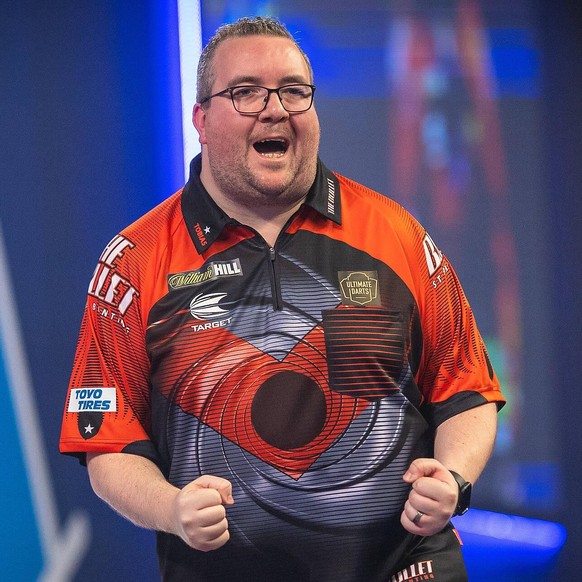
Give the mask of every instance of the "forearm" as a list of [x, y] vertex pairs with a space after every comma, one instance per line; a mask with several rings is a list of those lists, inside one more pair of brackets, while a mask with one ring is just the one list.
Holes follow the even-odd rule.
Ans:
[[86, 456], [91, 484], [96, 495], [127, 519], [139, 526], [149, 529], [174, 533], [173, 506], [179, 490], [168, 482], [155, 464], [142, 456], [120, 453], [91, 453]]
[[446, 468], [458, 472], [468, 481], [474, 483], [479, 477], [492, 453], [497, 429], [497, 408], [495, 403], [488, 403], [461, 413], [445, 421], [437, 428], [435, 440], [435, 458], [441, 462]]

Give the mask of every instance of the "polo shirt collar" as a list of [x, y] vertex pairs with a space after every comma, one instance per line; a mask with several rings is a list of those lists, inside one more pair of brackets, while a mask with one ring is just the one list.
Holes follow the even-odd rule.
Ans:
[[[200, 181], [201, 163], [201, 153], [192, 160], [190, 167], [190, 177], [184, 188], [181, 201], [182, 211], [188, 231], [199, 255], [211, 246], [226, 225], [236, 223], [212, 199]], [[316, 178], [306, 197], [305, 205], [309, 206], [325, 217], [341, 225], [341, 206], [340, 185], [337, 176], [327, 168], [318, 157]]]

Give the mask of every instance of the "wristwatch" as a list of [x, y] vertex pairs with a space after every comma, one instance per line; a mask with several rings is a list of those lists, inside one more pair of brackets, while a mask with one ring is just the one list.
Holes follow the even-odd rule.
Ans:
[[458, 487], [458, 499], [455, 511], [453, 515], [456, 516], [465, 514], [470, 506], [472, 488], [472, 484], [468, 482], [459, 474], [454, 471], [449, 470], [457, 483]]

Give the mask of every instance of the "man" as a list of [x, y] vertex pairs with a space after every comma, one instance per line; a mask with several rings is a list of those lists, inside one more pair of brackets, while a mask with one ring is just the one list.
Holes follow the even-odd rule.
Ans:
[[467, 507], [470, 484], [478, 478], [492, 450], [496, 429], [496, 408], [504, 402], [470, 309], [451, 267], [421, 226], [394, 202], [328, 170], [318, 158], [319, 124], [313, 101], [313, 77], [309, 61], [282, 24], [267, 18], [255, 18], [222, 27], [204, 50], [199, 66], [198, 96], [192, 119], [199, 133], [203, 153], [192, 162], [190, 181], [183, 189], [115, 237], [103, 252], [90, 286], [63, 423], [61, 451], [86, 457], [91, 482], [96, 494], [137, 525], [157, 531], [160, 566], [163, 580], [246, 580], [381, 581], [414, 579], [467, 580], [459, 545], [449, 519]]

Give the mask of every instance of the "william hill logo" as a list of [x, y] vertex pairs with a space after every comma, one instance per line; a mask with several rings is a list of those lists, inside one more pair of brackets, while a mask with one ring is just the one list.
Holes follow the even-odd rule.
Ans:
[[378, 285], [378, 276], [376, 271], [359, 271], [355, 272], [339, 271], [338, 275], [342, 297], [342, 301], [344, 305], [359, 306], [366, 305], [377, 306], [381, 306]]
[[242, 276], [242, 270], [239, 258], [229, 261], [219, 261], [208, 263], [202, 269], [167, 275], [169, 289], [172, 290], [179, 288], [198, 285], [207, 281], [223, 277]]

